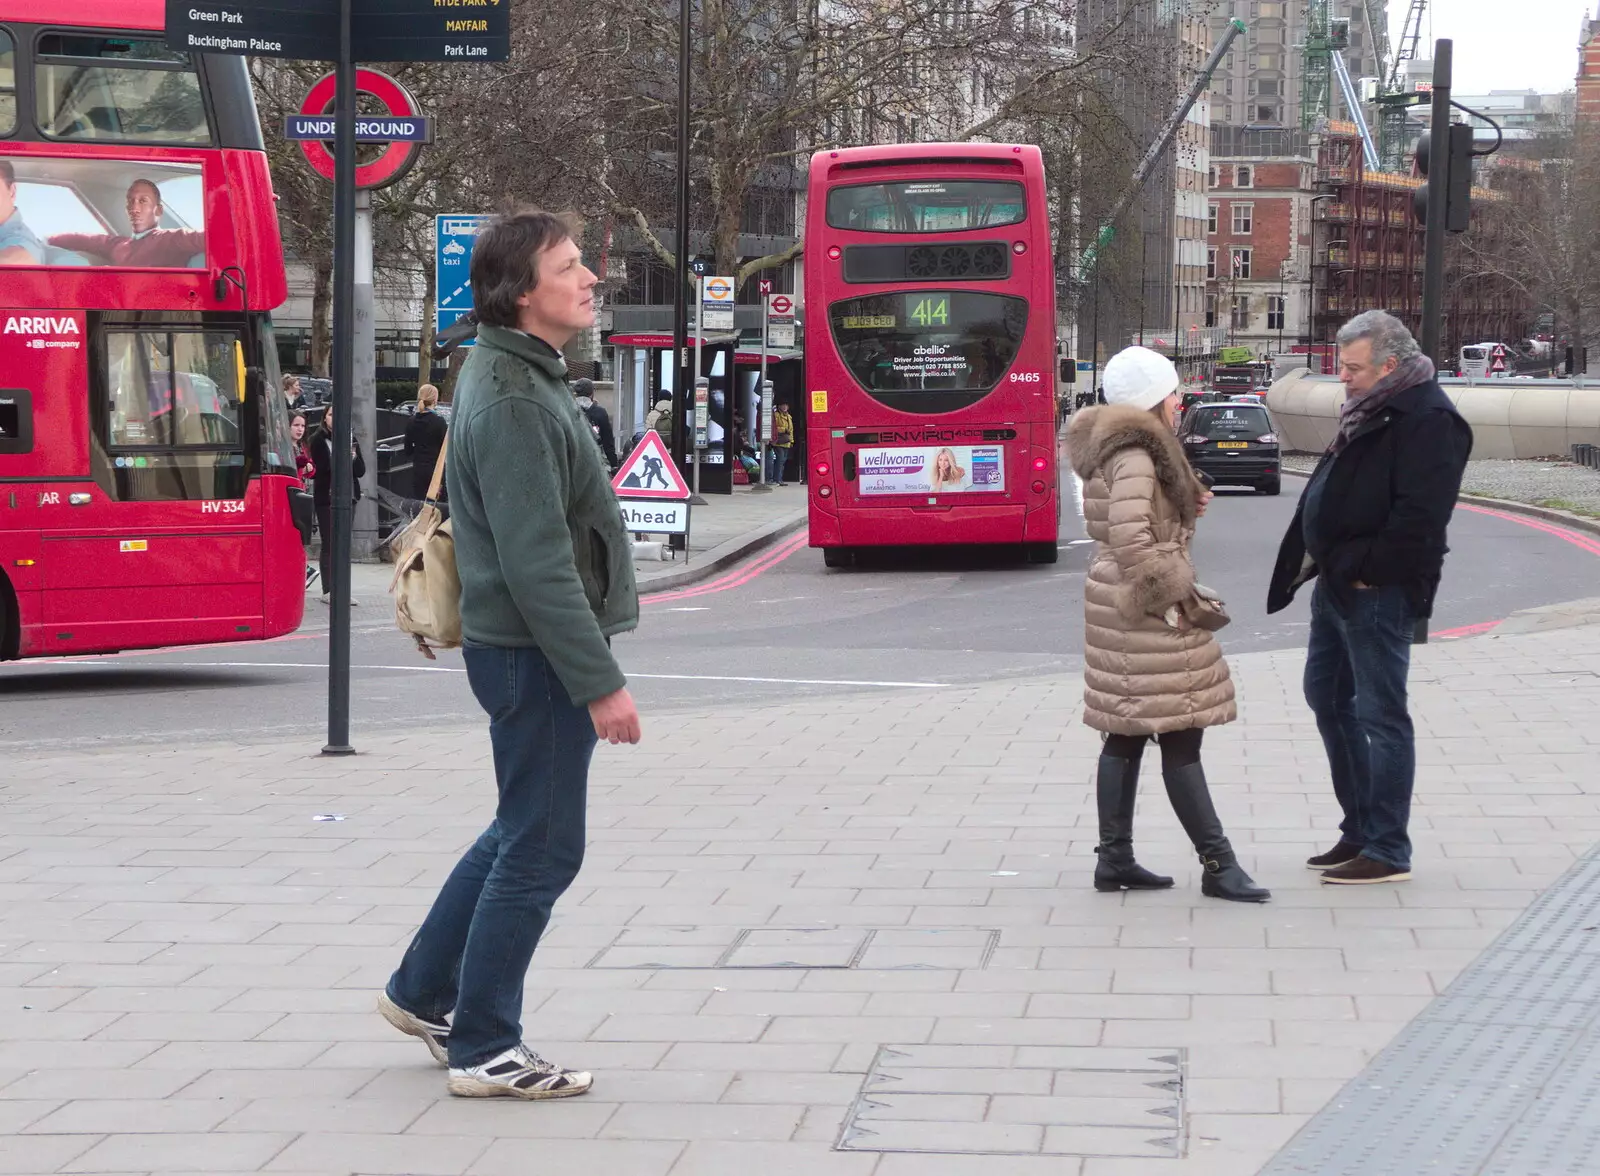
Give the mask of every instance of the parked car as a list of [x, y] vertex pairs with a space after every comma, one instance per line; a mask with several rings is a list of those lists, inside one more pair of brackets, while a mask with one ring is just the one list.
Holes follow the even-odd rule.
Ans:
[[1259, 492], [1274, 496], [1281, 492], [1281, 446], [1266, 406], [1242, 400], [1196, 404], [1185, 414], [1179, 427], [1179, 436], [1192, 467], [1209, 476], [1215, 485], [1249, 485]]

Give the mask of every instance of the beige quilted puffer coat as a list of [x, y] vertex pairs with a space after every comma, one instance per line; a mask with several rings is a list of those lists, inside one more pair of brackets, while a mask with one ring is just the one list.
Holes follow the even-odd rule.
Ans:
[[1201, 629], [1176, 629], [1162, 614], [1193, 591], [1196, 579], [1189, 553], [1200, 487], [1173, 433], [1151, 412], [1114, 405], [1085, 408], [1074, 417], [1065, 438], [1069, 461], [1084, 484], [1084, 509], [1088, 532], [1098, 545], [1085, 583], [1085, 724], [1114, 735], [1148, 735], [1223, 724], [1236, 719], [1235, 697], [1227, 665], [1213, 635]]

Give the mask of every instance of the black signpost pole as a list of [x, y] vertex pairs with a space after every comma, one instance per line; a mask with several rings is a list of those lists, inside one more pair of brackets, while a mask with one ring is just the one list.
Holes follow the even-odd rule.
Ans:
[[672, 435], [668, 440], [674, 461], [683, 469], [687, 447], [688, 417], [694, 411], [693, 394], [696, 373], [689, 366], [687, 292], [689, 267], [689, 125], [692, 0], [679, 0], [680, 5], [676, 201], [676, 262], [674, 278], [674, 377]]
[[334, 223], [333, 382], [334, 436], [330, 439], [333, 459], [331, 482], [333, 535], [321, 538], [333, 548], [331, 598], [328, 693], [328, 736], [323, 755], [353, 755], [349, 739], [350, 717], [350, 651], [351, 561], [353, 462], [352, 458], [353, 398], [355, 179], [355, 70], [352, 41], [352, 0], [339, 0], [339, 54], [336, 65]]

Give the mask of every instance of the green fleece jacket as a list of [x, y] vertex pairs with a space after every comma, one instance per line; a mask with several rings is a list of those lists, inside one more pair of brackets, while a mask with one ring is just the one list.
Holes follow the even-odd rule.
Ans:
[[461, 609], [464, 637], [480, 644], [511, 647], [537, 646], [548, 659], [573, 702], [582, 706], [626, 685], [606, 638], [637, 626], [638, 599], [630, 541], [592, 433], [564, 382], [565, 364], [553, 348], [519, 331], [485, 325], [459, 376], [454, 397], [446, 474], [456, 558], [462, 586]]

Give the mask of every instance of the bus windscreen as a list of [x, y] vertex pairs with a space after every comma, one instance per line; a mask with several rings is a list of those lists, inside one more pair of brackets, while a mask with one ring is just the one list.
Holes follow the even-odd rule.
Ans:
[[832, 334], [840, 356], [860, 386], [886, 406], [917, 413], [945, 412], [954, 406], [974, 403], [1001, 381], [1018, 354], [1028, 321], [1028, 303], [1021, 298], [983, 292], [918, 290], [860, 297], [834, 302], [829, 308]]
[[937, 233], [994, 227], [1023, 223], [1026, 213], [1023, 184], [1010, 181], [970, 180], [917, 180], [838, 187], [829, 192], [827, 200], [827, 225], [832, 228], [879, 233]]

